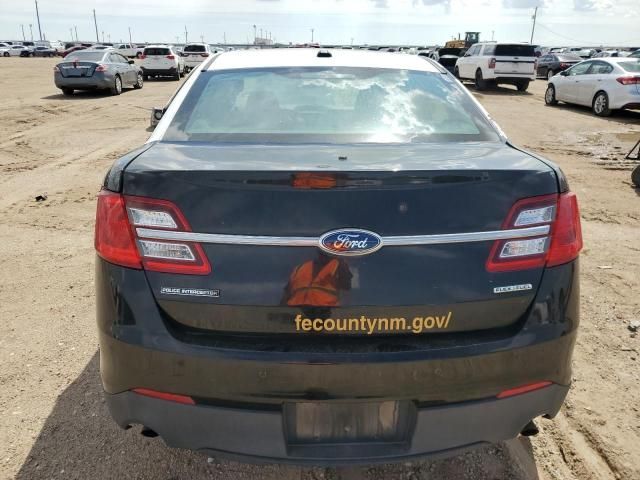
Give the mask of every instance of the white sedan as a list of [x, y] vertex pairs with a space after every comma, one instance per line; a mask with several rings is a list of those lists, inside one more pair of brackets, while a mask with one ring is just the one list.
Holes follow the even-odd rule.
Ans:
[[619, 57], [586, 60], [581, 62], [566, 70], [552, 77], [549, 81], [544, 101], [548, 105], [556, 105], [558, 101], [591, 107], [594, 113], [599, 116], [610, 116], [613, 110], [622, 109], [640, 109], [640, 59]]
[[29, 56], [33, 55], [33, 50], [29, 47], [22, 45], [11, 45], [9, 49], [7, 51], [9, 55], [7, 56]]

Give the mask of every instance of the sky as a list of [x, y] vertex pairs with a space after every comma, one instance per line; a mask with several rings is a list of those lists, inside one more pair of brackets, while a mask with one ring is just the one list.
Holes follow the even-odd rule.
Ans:
[[[70, 29], [77, 30], [80, 41], [96, 41], [92, 10], [96, 10], [99, 39], [113, 42], [128, 41], [130, 27], [133, 42], [185, 42], [185, 27], [189, 41], [244, 43], [253, 41], [255, 24], [258, 36], [269, 37], [283, 44], [310, 42], [313, 34], [313, 40], [324, 44], [429, 45], [441, 44], [465, 31], [481, 31], [481, 40], [530, 41], [533, 9], [539, 7], [533, 43], [549, 46], [596, 46], [601, 45], [640, 46], [640, 0], [171, 0], [38, 0], [42, 32], [47, 40], [71, 41]], [[23, 25], [26, 39], [39, 39], [34, 0], [0, 0], [0, 40], [21, 40]]]

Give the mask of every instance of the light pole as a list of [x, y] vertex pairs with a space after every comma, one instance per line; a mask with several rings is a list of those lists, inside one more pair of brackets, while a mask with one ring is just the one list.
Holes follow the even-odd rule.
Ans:
[[41, 28], [39, 15], [38, 4], [37, 0], [35, 0], [35, 6], [37, 19], [39, 34], [39, 39], [42, 40], [43, 40], [43, 36]]
[[[75, 33], [76, 40], [77, 42], [79, 38], [78, 36], [77, 27], [78, 26], [74, 25]], [[73, 38], [73, 35], [72, 36]]]
[[130, 45], [133, 46], [132, 40], [131, 27], [128, 27], [129, 35]]
[[70, 26], [70, 33], [71, 41], [75, 40], [74, 39], [73, 32], [73, 30]]
[[102, 33], [102, 42], [104, 45], [105, 39], [104, 31], [100, 32]]
[[311, 28], [311, 42], [313, 45], [314, 41], [314, 28]]
[[254, 33], [254, 45], [256, 44], [257, 38], [257, 28], [255, 24], [253, 25]]
[[95, 26], [96, 40], [98, 43], [100, 42], [98, 30], [96, 15], [96, 13], [95, 9], [93, 9], [94, 25]]
[[185, 24], [185, 31], [184, 29], [185, 35], [185, 44], [188, 43], [188, 34], [187, 27]]
[[32, 24], [29, 24], [30, 32], [30, 38], [33, 43], [33, 35]]
[[534, 36], [536, 22], [537, 16], [537, 12], [538, 8], [536, 5], [532, 19], [533, 21], [531, 35], [530, 44], [533, 44], [533, 40]]
[[24, 31], [24, 25], [22, 24], [20, 25], [21, 27], [23, 39], [23, 41], [26, 41], [26, 39]]

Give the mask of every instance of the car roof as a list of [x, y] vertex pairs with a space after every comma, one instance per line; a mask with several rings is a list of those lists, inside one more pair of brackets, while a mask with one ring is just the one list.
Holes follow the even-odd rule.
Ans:
[[[437, 68], [423, 57], [393, 53], [362, 50], [303, 48], [297, 49], [283, 48], [281, 49], [235, 50], [218, 54], [213, 62], [209, 64], [208, 70], [218, 70], [264, 68], [293, 67], [351, 67], [417, 70], [431, 72], [439, 72]], [[319, 57], [319, 52], [330, 53], [331, 57]]]
[[156, 44], [152, 45], [146, 45], [145, 48], [172, 48], [172, 46], [165, 44]]

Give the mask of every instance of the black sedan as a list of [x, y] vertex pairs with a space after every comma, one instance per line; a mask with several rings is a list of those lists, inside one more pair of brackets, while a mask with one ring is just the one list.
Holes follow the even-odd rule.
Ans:
[[538, 77], [545, 77], [549, 79], [558, 73], [584, 60], [580, 57], [572, 54], [548, 54], [543, 56], [538, 60], [537, 73]]
[[58, 64], [54, 69], [54, 79], [56, 87], [61, 89], [64, 95], [72, 95], [75, 90], [108, 90], [114, 95], [119, 95], [124, 87], [143, 88], [143, 77], [141, 69], [132, 61], [112, 50], [83, 50], [74, 52], [68, 55], [63, 62]]
[[109, 411], [119, 426], [142, 425], [145, 436], [161, 436], [167, 445], [245, 460], [322, 465], [403, 461], [424, 455], [442, 455], [535, 432], [534, 417], [558, 414], [571, 382], [571, 356], [579, 322], [578, 255], [583, 244], [577, 201], [561, 171], [552, 162], [513, 146], [465, 88], [432, 60], [412, 55], [337, 49], [280, 49], [227, 51], [203, 61], [169, 103], [147, 144], [115, 161], [97, 201], [95, 244], [97, 253], [95, 283], [101, 375]]

